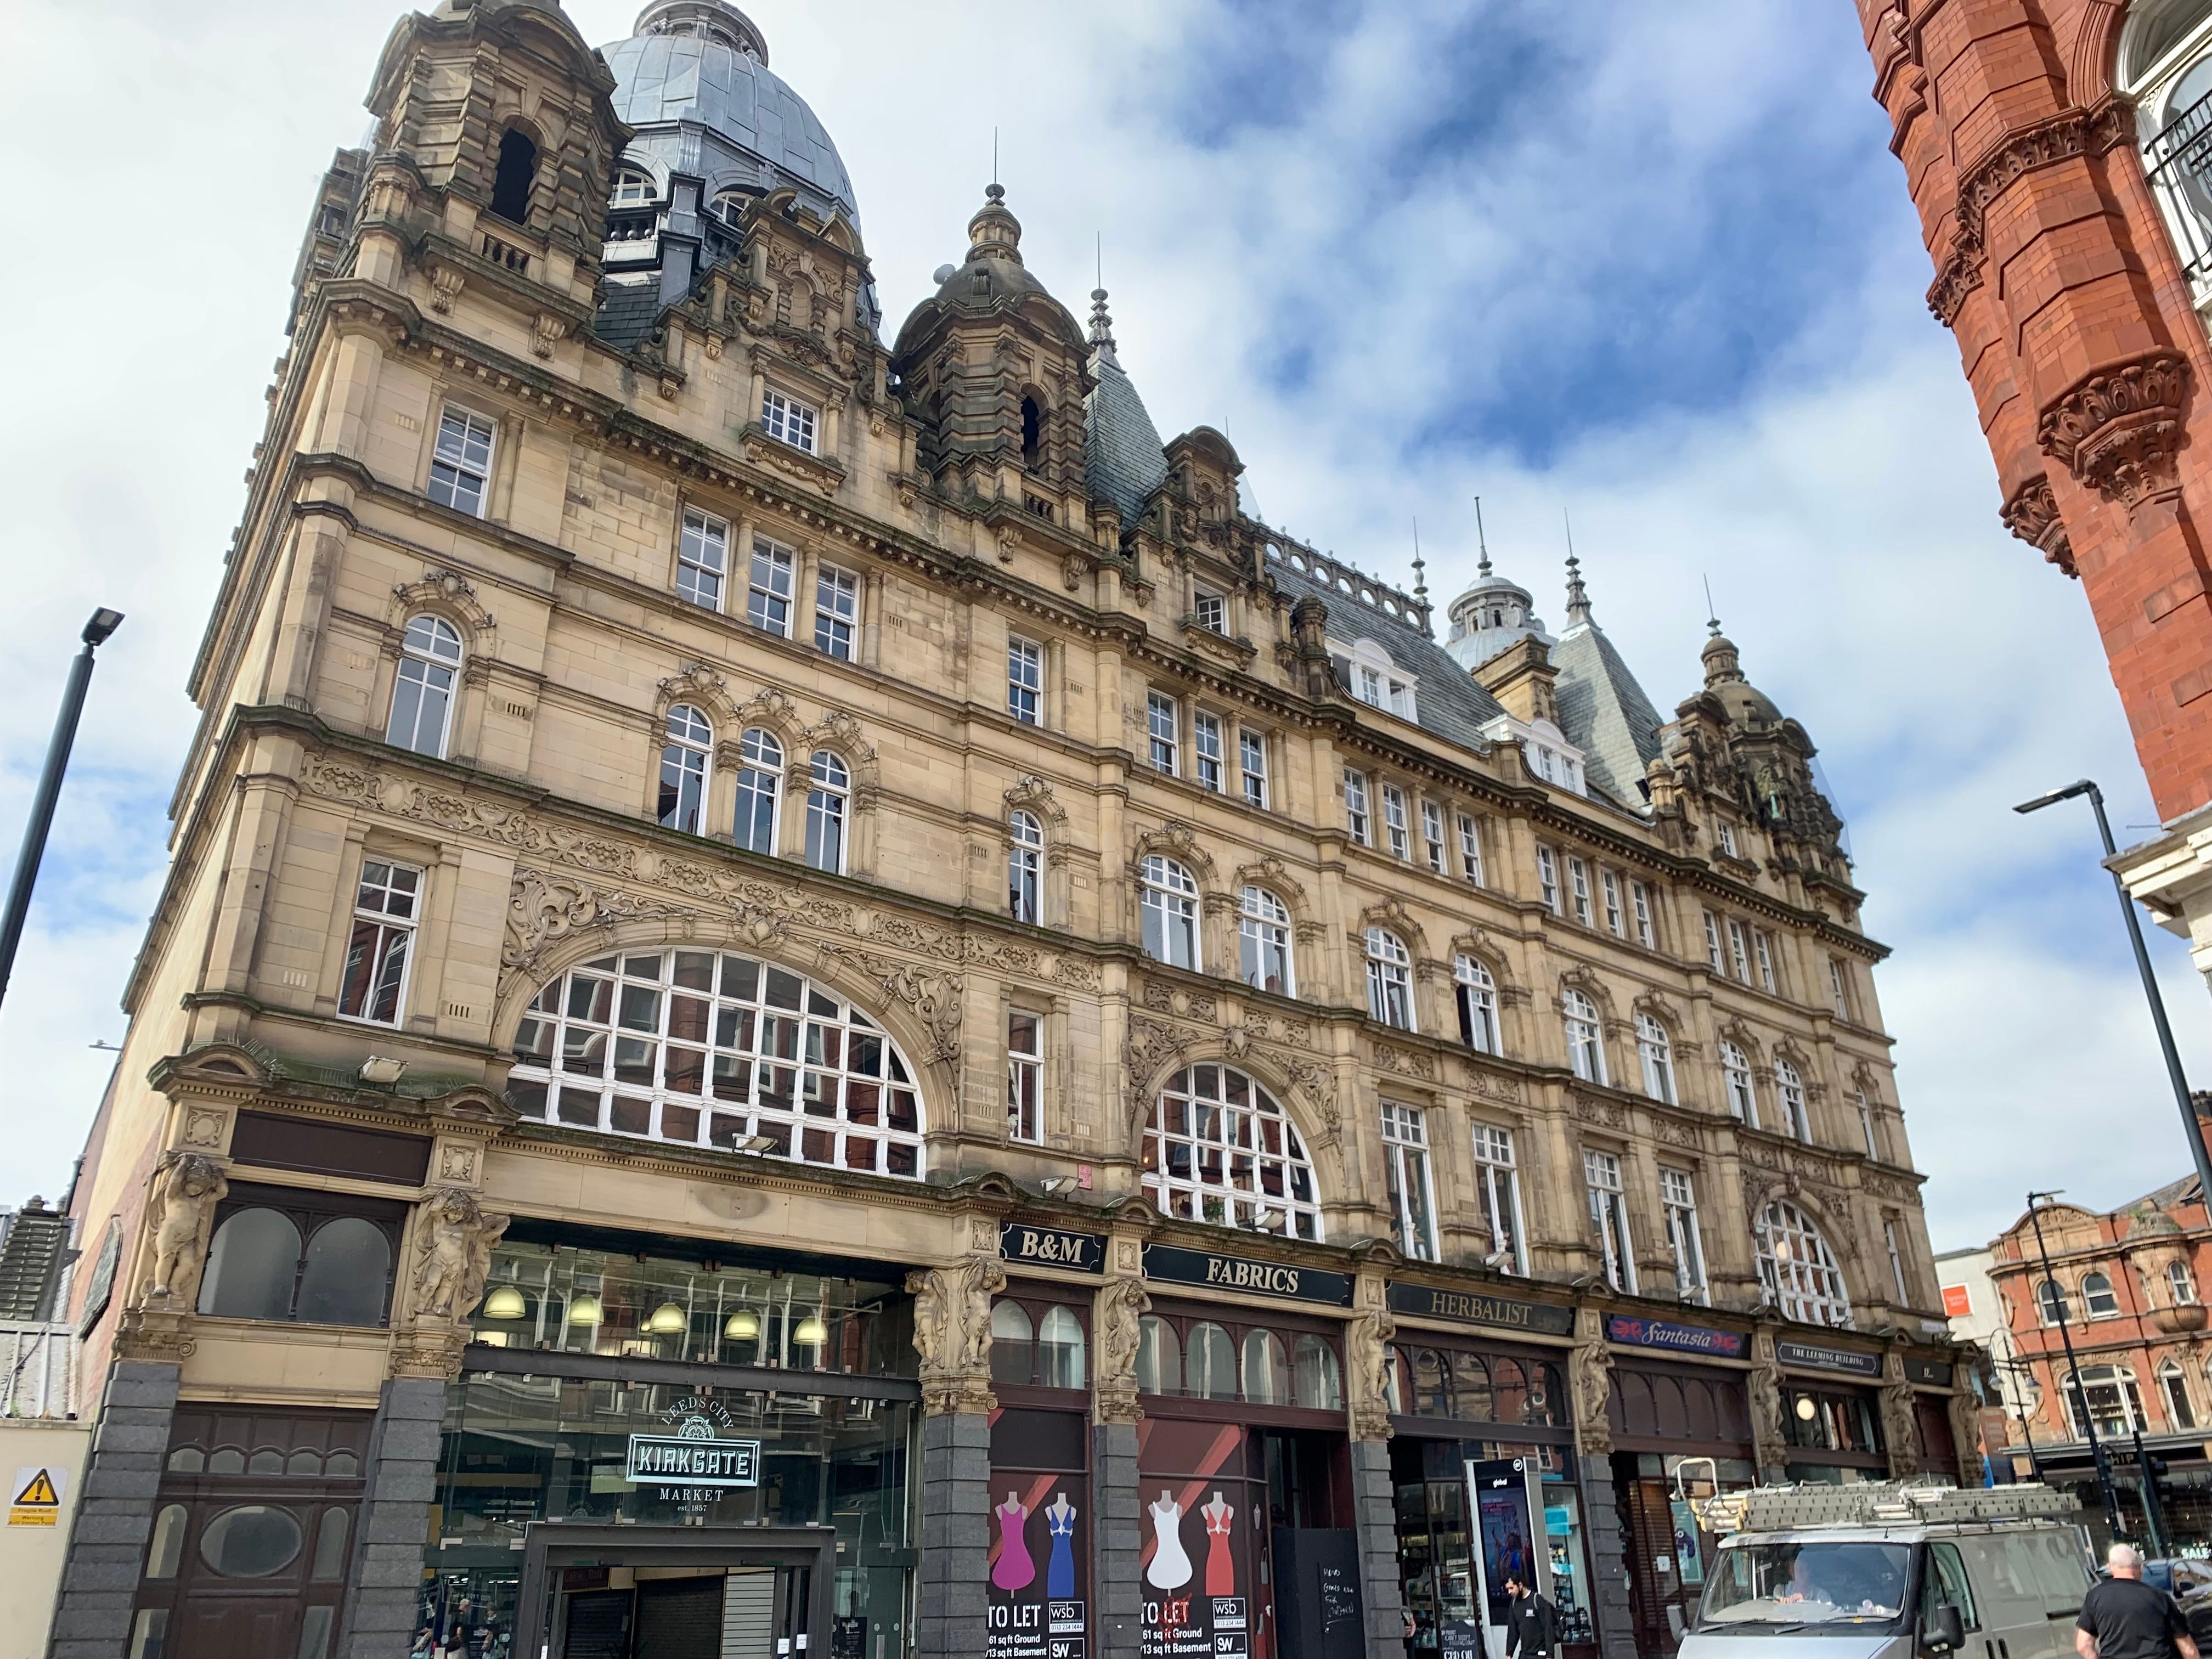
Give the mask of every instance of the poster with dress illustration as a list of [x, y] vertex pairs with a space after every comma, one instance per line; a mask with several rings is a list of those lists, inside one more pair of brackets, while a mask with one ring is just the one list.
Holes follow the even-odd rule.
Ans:
[[1087, 1485], [1079, 1476], [994, 1470], [988, 1608], [988, 1659], [1085, 1659], [1086, 1606], [1085, 1565], [1088, 1556]]
[[1240, 1425], [1147, 1419], [1139, 1427], [1139, 1460], [1143, 1601], [1139, 1645], [1141, 1659], [1243, 1659], [1272, 1650], [1262, 1626], [1267, 1607], [1254, 1594], [1254, 1544], [1266, 1516], [1257, 1507], [1265, 1490], [1244, 1477], [1244, 1434]]

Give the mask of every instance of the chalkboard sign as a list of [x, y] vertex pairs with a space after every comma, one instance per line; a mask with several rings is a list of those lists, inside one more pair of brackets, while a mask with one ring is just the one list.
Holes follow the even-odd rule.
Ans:
[[1471, 1620], [1447, 1620], [1439, 1628], [1439, 1659], [1488, 1659], [1480, 1626]]
[[1279, 1632], [1278, 1651], [1305, 1659], [1366, 1659], [1357, 1535], [1353, 1529], [1275, 1528], [1272, 1536]]

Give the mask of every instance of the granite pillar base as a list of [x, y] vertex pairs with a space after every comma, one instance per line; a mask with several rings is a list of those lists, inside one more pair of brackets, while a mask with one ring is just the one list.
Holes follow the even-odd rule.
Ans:
[[136, 1595], [141, 1577], [178, 1396], [181, 1366], [175, 1362], [124, 1360], [111, 1365], [82, 1481], [60, 1581], [49, 1645], [49, 1659], [122, 1659], [130, 1639]]

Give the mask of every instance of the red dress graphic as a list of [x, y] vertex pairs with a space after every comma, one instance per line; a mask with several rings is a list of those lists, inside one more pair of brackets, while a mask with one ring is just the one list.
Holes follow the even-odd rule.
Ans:
[[1208, 1534], [1208, 1551], [1204, 1577], [1205, 1593], [1209, 1596], [1229, 1596], [1236, 1595], [1234, 1565], [1228, 1544], [1234, 1510], [1217, 1490], [1211, 1502], [1200, 1510]]

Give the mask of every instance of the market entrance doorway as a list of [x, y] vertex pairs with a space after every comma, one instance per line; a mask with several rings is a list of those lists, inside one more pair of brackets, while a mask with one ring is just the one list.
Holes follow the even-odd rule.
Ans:
[[770, 1659], [801, 1654], [830, 1656], [835, 1646], [829, 1613], [836, 1535], [830, 1528], [750, 1528], [607, 1527], [538, 1523], [528, 1528], [514, 1652], [557, 1659]]

